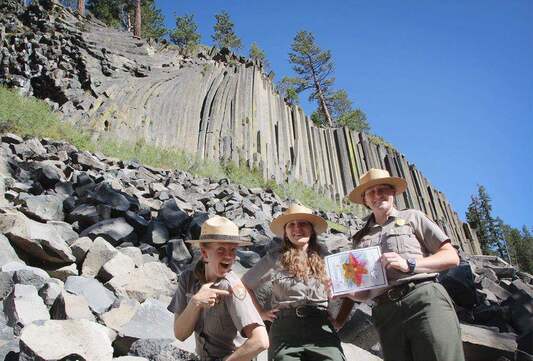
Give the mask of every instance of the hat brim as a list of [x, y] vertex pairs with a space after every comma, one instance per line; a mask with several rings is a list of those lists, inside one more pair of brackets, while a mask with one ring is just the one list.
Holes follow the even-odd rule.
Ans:
[[210, 235], [200, 235], [201, 238], [196, 240], [187, 240], [186, 242], [190, 244], [196, 244], [198, 245], [204, 243], [231, 243], [235, 244], [239, 246], [248, 246], [253, 244], [249, 239], [238, 236], [231, 235], [215, 234]]
[[279, 237], [283, 237], [285, 225], [289, 222], [295, 220], [300, 220], [307, 221], [313, 225], [314, 230], [317, 235], [322, 233], [326, 231], [328, 227], [327, 223], [322, 217], [311, 214], [305, 213], [294, 213], [287, 215], [281, 215], [273, 220], [270, 226], [271, 231]]
[[350, 193], [348, 198], [351, 202], [360, 204], [364, 204], [363, 196], [365, 191], [369, 188], [381, 184], [387, 184], [393, 186], [395, 190], [395, 195], [401, 194], [406, 190], [407, 186], [407, 182], [403, 178], [393, 177], [388, 177], [384, 178], [374, 179], [358, 186]]

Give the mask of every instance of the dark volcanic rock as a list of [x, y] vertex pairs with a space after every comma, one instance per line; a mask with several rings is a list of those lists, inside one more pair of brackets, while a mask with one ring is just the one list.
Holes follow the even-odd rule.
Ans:
[[100, 236], [113, 245], [116, 246], [124, 242], [134, 240], [136, 239], [133, 227], [128, 224], [125, 219], [121, 217], [121, 218], [110, 219], [101, 221], [90, 227], [82, 231], [80, 235], [81, 237], [87, 236], [93, 239]]

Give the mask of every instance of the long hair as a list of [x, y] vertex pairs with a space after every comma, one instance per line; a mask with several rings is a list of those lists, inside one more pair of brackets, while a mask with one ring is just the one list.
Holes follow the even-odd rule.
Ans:
[[310, 237], [306, 253], [294, 247], [285, 233], [282, 241], [280, 262], [283, 268], [298, 279], [307, 282], [310, 277], [315, 278], [327, 286], [328, 278], [326, 274], [324, 261], [320, 255], [320, 248], [317, 241], [317, 237], [313, 226], [312, 234]]

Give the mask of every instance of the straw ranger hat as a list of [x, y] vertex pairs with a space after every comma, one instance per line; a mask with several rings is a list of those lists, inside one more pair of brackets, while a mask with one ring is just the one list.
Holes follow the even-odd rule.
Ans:
[[273, 220], [270, 226], [270, 228], [274, 234], [275, 234], [279, 237], [283, 237], [284, 233], [284, 228], [287, 223], [294, 220], [302, 220], [310, 222], [313, 226], [314, 230], [317, 235], [326, 231], [328, 226], [326, 221], [321, 217], [313, 214], [312, 210], [301, 205], [297, 204], [292, 204], [287, 210]]
[[387, 184], [393, 186], [395, 190], [396, 195], [404, 192], [407, 186], [407, 183], [404, 179], [396, 177], [391, 177], [388, 171], [385, 170], [372, 168], [367, 172], [360, 177], [360, 183], [349, 195], [349, 200], [355, 203], [364, 204], [363, 196], [365, 191], [370, 188], [376, 185], [383, 184]]
[[185, 241], [192, 244], [197, 244], [215, 242], [220, 242], [235, 243], [241, 246], [252, 245], [252, 243], [247, 239], [240, 236], [238, 226], [228, 219], [217, 215], [216, 215], [204, 222], [201, 227], [201, 233], [198, 240]]

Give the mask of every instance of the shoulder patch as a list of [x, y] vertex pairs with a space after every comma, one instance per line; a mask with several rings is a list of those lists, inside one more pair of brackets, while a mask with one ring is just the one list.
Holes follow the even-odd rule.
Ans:
[[232, 292], [235, 296], [237, 298], [240, 300], [244, 300], [245, 297], [247, 292], [243, 284], [241, 283], [239, 283], [232, 286]]

